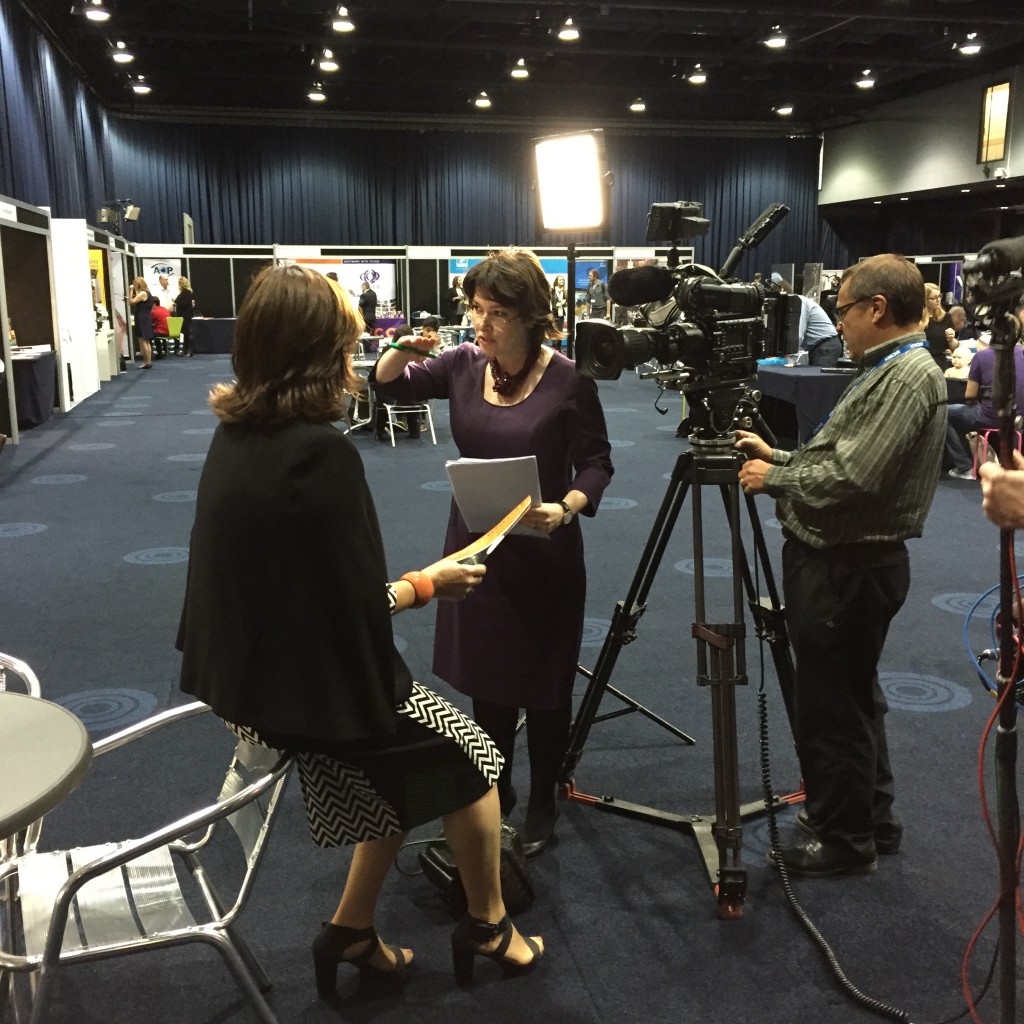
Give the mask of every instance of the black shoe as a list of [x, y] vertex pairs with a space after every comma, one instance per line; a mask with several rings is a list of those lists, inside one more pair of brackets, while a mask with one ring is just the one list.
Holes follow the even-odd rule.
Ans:
[[[506, 953], [513, 937], [513, 924], [507, 915], [497, 923], [482, 921], [467, 914], [455, 929], [451, 938], [454, 974], [458, 985], [467, 985], [473, 980], [474, 958], [478, 956], [493, 960], [500, 964], [506, 977], [522, 974], [532, 970], [544, 953], [533, 937], [522, 936], [533, 955], [531, 960], [523, 964], [507, 958]], [[484, 951], [481, 947], [501, 937], [494, 950]]]
[[[392, 969], [374, 967], [369, 961], [383, 944], [373, 928], [355, 929], [335, 925], [327, 921], [315, 940], [312, 948], [317, 989], [321, 998], [332, 999], [336, 993], [337, 966], [341, 963], [348, 963], [358, 968], [362, 982], [394, 981], [401, 976], [408, 964], [402, 949], [397, 946], [386, 946], [396, 959]], [[359, 953], [348, 957], [343, 954], [359, 943], [367, 943]]]
[[[899, 851], [903, 830], [902, 825], [897, 822], [891, 822], [876, 827], [874, 836], [876, 853], [880, 855], [894, 855]], [[810, 822], [806, 810], [801, 810], [796, 817], [796, 824], [799, 829], [809, 836], [816, 836], [817, 834]]]
[[798, 845], [781, 849], [776, 856], [776, 851], [769, 851], [767, 858], [772, 865], [777, 867], [780, 859], [785, 865], [790, 875], [801, 877], [821, 877], [868, 874], [877, 870], [877, 859], [874, 855], [868, 858], [844, 852], [823, 844], [814, 836]]
[[554, 793], [553, 790], [549, 801], [545, 800], [542, 805], [531, 799], [529, 803], [523, 828], [521, 834], [524, 854], [527, 860], [534, 859], [556, 843], [555, 826], [558, 816]]

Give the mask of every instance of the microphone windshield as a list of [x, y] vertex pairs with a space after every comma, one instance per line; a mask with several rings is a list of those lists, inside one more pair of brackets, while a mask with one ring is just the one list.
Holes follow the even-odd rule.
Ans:
[[619, 271], [611, 276], [609, 283], [609, 293], [616, 304], [623, 306], [636, 306], [650, 302], [667, 300], [671, 296], [675, 283], [672, 273], [666, 267], [643, 266]]

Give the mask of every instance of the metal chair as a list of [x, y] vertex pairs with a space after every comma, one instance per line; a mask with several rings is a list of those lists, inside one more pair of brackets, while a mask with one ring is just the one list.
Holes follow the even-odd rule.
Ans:
[[[12, 688], [9, 684], [14, 682], [13, 676], [20, 680], [22, 689], [31, 697], [41, 698], [41, 683], [28, 664], [9, 655], [0, 653], [0, 692]], [[34, 850], [38, 844], [43, 820], [39, 819], [21, 832], [7, 839], [0, 839], [0, 863], [18, 855]], [[7, 901], [4, 891], [0, 889], [0, 905]]]
[[383, 407], [387, 417], [385, 427], [391, 442], [391, 446], [395, 448], [395, 431], [398, 418], [413, 415], [425, 415], [433, 444], [437, 444], [429, 401], [418, 403], [392, 403], [384, 402]]
[[[27, 987], [31, 997], [30, 1024], [46, 1022], [55, 978], [67, 964], [198, 941], [212, 944], [224, 958], [231, 973], [264, 1024], [278, 1024], [275, 1015], [261, 993], [272, 984], [238, 932], [237, 920], [246, 904], [294, 758], [239, 739], [217, 800], [138, 839], [54, 852], [30, 852], [0, 864], [0, 881], [15, 884], [20, 907], [19, 924], [0, 949], [0, 972], [14, 972], [18, 980], [27, 975], [33, 984], [16, 986], [15, 1015]], [[94, 755], [100, 755], [210, 709], [197, 701], [159, 714], [95, 743]], [[233, 897], [229, 902], [214, 888], [213, 873], [224, 883], [225, 857], [242, 855], [234, 873], [227, 871]], [[209, 870], [200, 860], [200, 853], [208, 854], [218, 870]]]

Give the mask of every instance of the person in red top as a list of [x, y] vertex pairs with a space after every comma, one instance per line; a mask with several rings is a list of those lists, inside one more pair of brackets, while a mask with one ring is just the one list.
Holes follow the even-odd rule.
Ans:
[[162, 305], [162, 301], [159, 296], [154, 295], [154, 305], [152, 311], [152, 316], [155, 354], [155, 358], [163, 358], [167, 356], [168, 337], [169, 331], [168, 324], [169, 310]]

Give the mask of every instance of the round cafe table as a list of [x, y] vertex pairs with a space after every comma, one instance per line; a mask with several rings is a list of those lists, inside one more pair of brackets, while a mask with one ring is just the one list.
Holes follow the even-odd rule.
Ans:
[[88, 770], [92, 757], [92, 744], [83, 723], [60, 705], [19, 693], [1, 691], [0, 696], [0, 789], [0, 839], [8, 838], [23, 829], [55, 807], [80, 784]]

